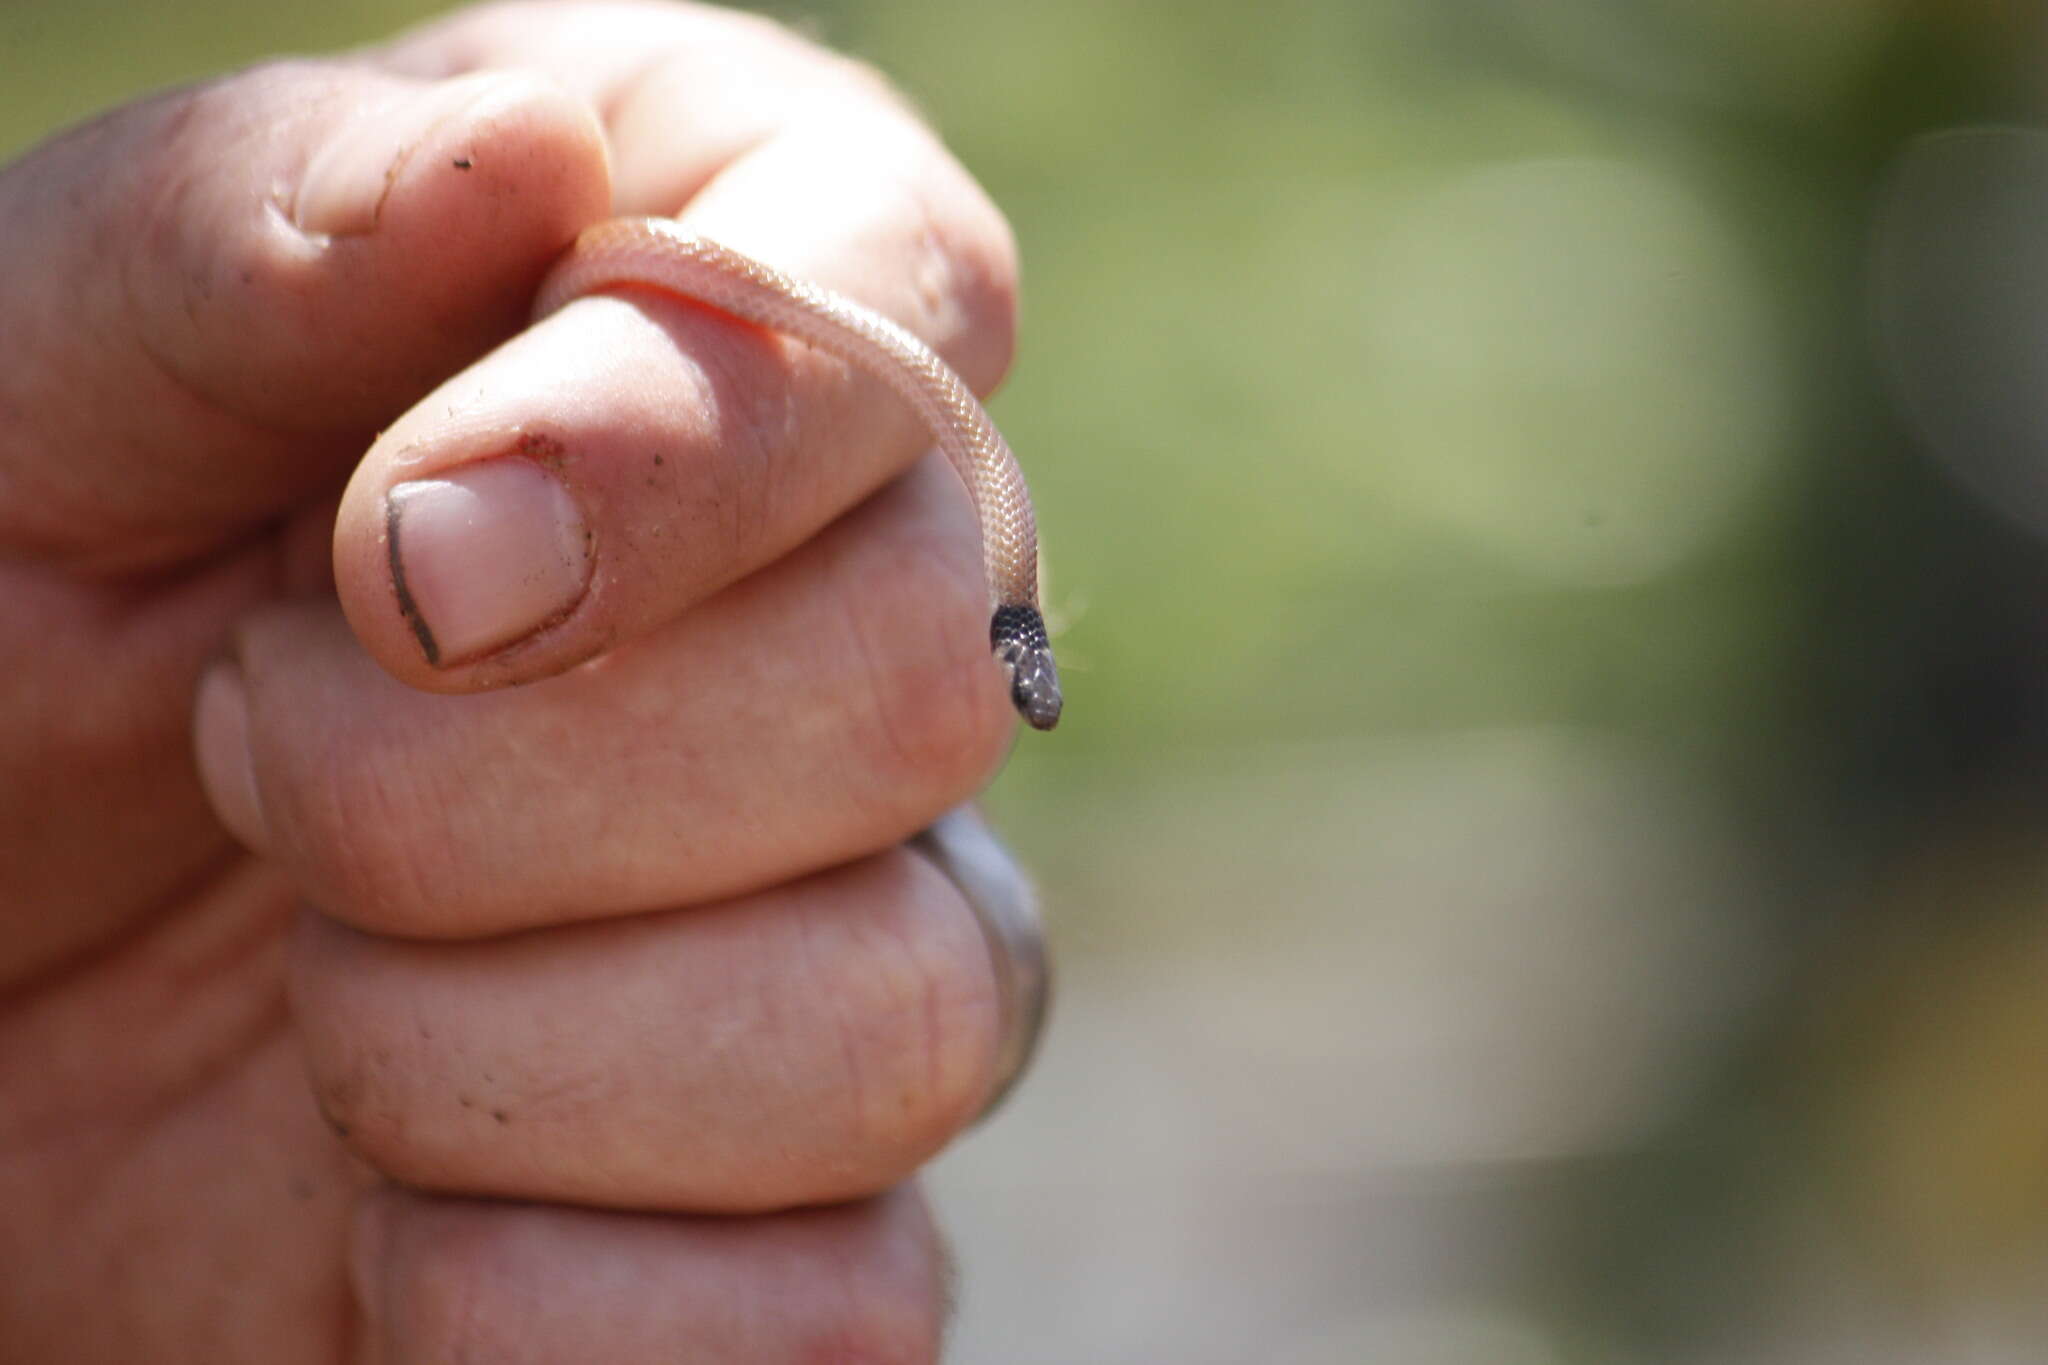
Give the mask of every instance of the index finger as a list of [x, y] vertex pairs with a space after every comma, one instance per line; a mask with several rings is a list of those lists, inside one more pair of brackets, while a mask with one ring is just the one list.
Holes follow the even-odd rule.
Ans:
[[358, 58], [270, 65], [129, 106], [49, 141], [0, 173], [0, 415], [0, 550], [12, 556], [104, 570], [159, 569], [237, 539], [305, 502], [331, 495], [371, 433], [447, 374], [514, 329], [549, 260], [607, 207], [608, 183], [601, 133], [590, 111], [545, 78], [506, 70], [437, 82], [393, 76]]

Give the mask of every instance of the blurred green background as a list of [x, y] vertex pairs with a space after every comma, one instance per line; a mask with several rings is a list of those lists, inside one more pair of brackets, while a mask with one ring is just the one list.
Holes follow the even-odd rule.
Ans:
[[[1025, 741], [990, 801], [1039, 873], [1066, 972], [1055, 1029], [1032, 1085], [934, 1173], [963, 1259], [961, 1362], [1878, 1362], [2048, 1359], [2048, 856], [2042, 851], [2048, 582], [2041, 546], [2048, 343], [2048, 155], [2037, 140], [2048, 30], [2031, 6], [1957, 0], [1276, 0], [1275, 4], [815, 0], [766, 10], [883, 68], [919, 102], [1014, 220], [1027, 267], [1023, 350], [996, 410], [1038, 491], [1070, 708], [1059, 734]], [[436, 6], [0, 0], [0, 150], [156, 86], [261, 58], [371, 40]]]

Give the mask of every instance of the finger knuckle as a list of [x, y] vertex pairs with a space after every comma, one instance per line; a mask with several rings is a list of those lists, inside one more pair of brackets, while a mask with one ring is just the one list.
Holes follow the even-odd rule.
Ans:
[[442, 817], [460, 804], [421, 790], [421, 772], [415, 764], [378, 758], [375, 750], [320, 747], [297, 755], [295, 779], [278, 784], [272, 804], [279, 809], [284, 854], [297, 871], [308, 900], [357, 927], [407, 933], [421, 931], [434, 908], [461, 900], [453, 859], [432, 853], [457, 846]]
[[403, 1291], [390, 1306], [393, 1319], [379, 1325], [385, 1340], [402, 1344], [407, 1360], [455, 1362], [527, 1359], [525, 1344], [516, 1338], [525, 1325], [525, 1314], [505, 1312], [507, 1247], [503, 1229], [491, 1221], [472, 1217], [422, 1218], [406, 1240], [402, 1268]]
[[894, 1184], [927, 1159], [970, 1122], [987, 1090], [998, 1010], [986, 945], [948, 883], [914, 855], [898, 852], [882, 859], [872, 873], [882, 884], [884, 909], [858, 928], [857, 951], [840, 954], [823, 972], [816, 998], [835, 1002], [831, 1027], [837, 1035], [846, 1152], [865, 1155], [863, 1176], [848, 1193], [870, 1193]]
[[910, 1303], [901, 1296], [887, 1300], [877, 1295], [847, 1305], [842, 1320], [816, 1335], [801, 1358], [808, 1365], [855, 1361], [876, 1365], [934, 1365], [940, 1358], [941, 1326], [928, 1303]]
[[868, 1204], [843, 1211], [836, 1216], [860, 1228], [846, 1245], [845, 1271], [836, 1278], [836, 1294], [821, 1299], [819, 1320], [798, 1359], [824, 1361], [856, 1360], [921, 1365], [938, 1360], [949, 1306], [947, 1256], [923, 1202], [903, 1189]]
[[962, 375], [977, 392], [988, 393], [998, 385], [1014, 361], [1019, 315], [1020, 269], [1017, 243], [1009, 224], [986, 193], [957, 164], [946, 188], [937, 194], [938, 202], [927, 208], [928, 239], [943, 261], [947, 288], [967, 325], [955, 354]]
[[280, 335], [307, 324], [306, 258], [281, 249], [273, 231], [277, 205], [262, 194], [222, 195], [221, 168], [263, 164], [284, 168], [298, 155], [291, 143], [304, 129], [261, 112], [282, 107], [311, 110], [304, 122], [326, 116], [336, 101], [334, 72], [303, 61], [280, 60], [193, 88], [164, 103], [150, 153], [136, 158], [141, 189], [136, 216], [143, 226], [122, 264], [124, 290], [137, 332], [148, 352], [183, 382], [208, 399], [224, 399], [210, 390], [200, 358], [227, 344], [232, 328], [222, 319], [280, 315]]
[[1012, 729], [986, 644], [986, 597], [977, 572], [963, 564], [957, 546], [918, 534], [893, 545], [875, 547], [878, 559], [848, 611], [852, 629], [862, 641], [904, 641], [885, 651], [870, 643], [861, 648], [875, 722], [863, 729], [863, 761], [894, 791], [927, 806], [934, 798], [951, 802], [980, 787], [1000, 762]]

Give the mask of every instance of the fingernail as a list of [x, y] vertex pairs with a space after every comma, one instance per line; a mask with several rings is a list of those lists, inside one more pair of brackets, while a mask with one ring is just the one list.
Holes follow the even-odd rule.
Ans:
[[557, 480], [528, 459], [506, 458], [459, 468], [442, 476], [399, 484], [386, 493], [388, 551], [399, 605], [431, 665], [453, 664], [516, 640], [562, 617], [582, 598], [591, 576], [589, 533], [575, 501]]
[[433, 84], [417, 91], [394, 95], [387, 105], [364, 110], [350, 120], [313, 155], [304, 172], [293, 204], [293, 220], [305, 232], [335, 236], [363, 234], [373, 230], [385, 199], [412, 156], [441, 124], [493, 97], [493, 88], [506, 84], [499, 73], [482, 73]]
[[254, 850], [263, 846], [265, 832], [249, 743], [248, 704], [242, 672], [236, 664], [224, 660], [213, 665], [200, 679], [195, 707], [195, 750], [202, 783], [218, 818], [241, 843]]

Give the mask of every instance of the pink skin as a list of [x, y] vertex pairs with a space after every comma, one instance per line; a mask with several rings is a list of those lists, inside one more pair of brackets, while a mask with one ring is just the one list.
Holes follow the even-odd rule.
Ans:
[[[0, 371], [0, 637], [18, 642], [0, 689], [0, 1359], [291, 1362], [932, 1360], [943, 1316], [939, 1242], [907, 1178], [981, 1108], [1002, 1042], [987, 946], [956, 890], [900, 842], [987, 780], [1014, 731], [1001, 674], [989, 664], [977, 534], [965, 497], [893, 394], [827, 356], [672, 299], [591, 297], [527, 329], [534, 286], [580, 229], [618, 213], [663, 213], [895, 316], [985, 393], [1008, 363], [1014, 307], [1012, 242], [986, 198], [876, 77], [760, 21], [690, 7], [624, 4], [481, 8], [337, 63], [285, 63], [120, 110], [0, 171], [0, 312], [37, 340]], [[412, 613], [394, 585], [389, 493], [404, 485], [400, 556]]]

